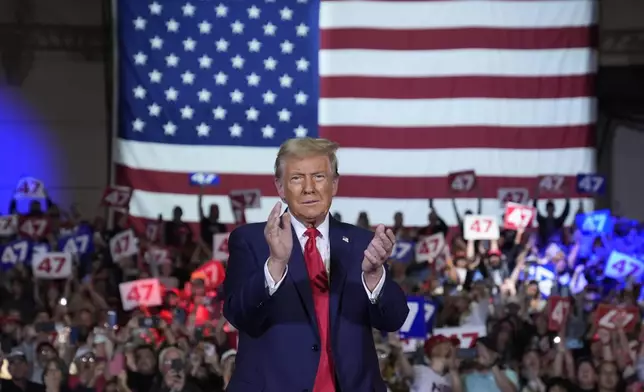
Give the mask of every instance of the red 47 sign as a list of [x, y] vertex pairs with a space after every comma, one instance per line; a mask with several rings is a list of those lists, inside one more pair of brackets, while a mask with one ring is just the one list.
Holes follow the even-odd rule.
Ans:
[[496, 217], [479, 215], [467, 215], [464, 220], [464, 236], [466, 240], [495, 240], [499, 238], [499, 229]]
[[636, 306], [621, 307], [605, 304], [600, 304], [594, 313], [594, 321], [598, 329], [615, 330], [621, 325], [625, 332], [631, 332], [635, 327], [640, 318], [639, 310]]
[[550, 195], [561, 195], [564, 191], [565, 177], [561, 175], [547, 175], [538, 177], [538, 186], [539, 192], [542, 197], [547, 197]]
[[549, 330], [554, 331], [560, 331], [566, 323], [570, 310], [571, 306], [571, 302], [570, 298], [566, 297], [556, 296], [552, 296], [548, 298], [548, 309], [549, 313], [548, 326]]
[[127, 311], [141, 307], [149, 307], [158, 306], [162, 304], [160, 284], [157, 278], [150, 278], [148, 279], [141, 279], [134, 281], [122, 283], [119, 286], [119, 290], [124, 310]]
[[214, 234], [213, 241], [213, 258], [217, 260], [227, 260], [229, 256], [228, 243], [229, 233], [220, 233]]
[[506, 204], [504, 218], [504, 228], [512, 230], [525, 229], [533, 222], [535, 214], [535, 210], [534, 208], [510, 202]]
[[457, 193], [462, 192], [466, 192], [470, 191], [475, 187], [476, 183], [476, 175], [474, 170], [455, 172], [448, 174], [448, 181], [450, 190]]
[[259, 189], [251, 189], [249, 190], [234, 190], [229, 193], [229, 198], [231, 203], [231, 207], [236, 224], [246, 224], [245, 210], [251, 208], [261, 208], [260, 200], [261, 198], [261, 193]]
[[33, 276], [39, 279], [60, 279], [69, 277], [71, 275], [72, 265], [72, 258], [71, 254], [62, 252], [48, 252], [44, 253], [38, 253], [33, 256], [32, 264]]
[[438, 255], [443, 249], [445, 242], [443, 233], [438, 233], [433, 235], [421, 237], [416, 245], [415, 250], [416, 261], [418, 262], [425, 261], [432, 262]]
[[450, 338], [458, 338], [460, 342], [460, 348], [471, 348], [475, 346], [477, 339], [486, 335], [486, 330], [485, 326], [460, 326], [462, 327], [446, 328], [440, 328], [434, 329], [433, 334], [436, 335], [443, 335]]
[[102, 204], [109, 207], [120, 208], [128, 208], [132, 193], [132, 189], [128, 187], [114, 186], [108, 186], [105, 190], [102, 199]]
[[19, 234], [22, 236], [33, 239], [37, 239], [45, 237], [49, 231], [49, 222], [47, 218], [41, 217], [27, 217], [21, 216], [19, 220], [18, 227]]
[[206, 284], [209, 289], [214, 289], [223, 283], [225, 276], [225, 270], [222, 263], [216, 260], [212, 260], [207, 262], [196, 270], [203, 272], [206, 276]]
[[528, 189], [524, 188], [499, 188], [498, 191], [498, 197], [501, 207], [504, 207], [506, 203], [528, 204], [529, 197], [529, 193]]

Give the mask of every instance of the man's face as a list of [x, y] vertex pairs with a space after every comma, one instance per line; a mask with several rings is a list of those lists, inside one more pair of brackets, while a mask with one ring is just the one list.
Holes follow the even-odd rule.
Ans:
[[173, 219], [176, 221], [181, 221], [183, 212], [181, 211], [183, 210], [179, 207], [175, 207], [173, 210]]
[[146, 348], [142, 348], [137, 351], [137, 358], [136, 364], [137, 370], [141, 373], [146, 374], [150, 374], [154, 372], [156, 364], [154, 353], [150, 349]]
[[301, 221], [313, 224], [319, 223], [327, 215], [331, 205], [332, 199], [337, 194], [338, 180], [333, 174], [328, 156], [313, 156], [304, 158], [288, 158], [283, 161], [281, 177], [275, 180], [276, 187], [280, 198], [285, 199], [288, 205], [290, 213]]
[[9, 365], [8, 370], [14, 380], [22, 380], [26, 378], [28, 373], [29, 367], [25, 359], [23, 358], [13, 358], [9, 360]]

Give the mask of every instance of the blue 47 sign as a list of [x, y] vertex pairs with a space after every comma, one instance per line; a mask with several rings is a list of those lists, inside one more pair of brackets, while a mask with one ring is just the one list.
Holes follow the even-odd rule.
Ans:
[[407, 297], [407, 305], [409, 309], [409, 313], [399, 332], [400, 338], [402, 339], [415, 338], [426, 339], [427, 335], [432, 330], [433, 324], [433, 319], [436, 308], [433, 302], [422, 297]]
[[577, 193], [589, 195], [604, 195], [606, 187], [606, 182], [605, 177], [595, 174], [578, 174], [576, 183]]

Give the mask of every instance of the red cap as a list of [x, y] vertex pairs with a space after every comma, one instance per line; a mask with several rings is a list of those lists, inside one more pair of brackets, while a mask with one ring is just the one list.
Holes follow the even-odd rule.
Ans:
[[489, 250], [488, 252], [488, 256], [501, 256], [501, 251], [497, 249], [495, 250]]

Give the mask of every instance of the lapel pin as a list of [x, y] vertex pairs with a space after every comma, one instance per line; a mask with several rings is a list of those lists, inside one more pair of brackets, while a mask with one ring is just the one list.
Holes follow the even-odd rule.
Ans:
[[344, 242], [349, 243], [349, 241], [348, 237], [344, 236], [343, 235], [342, 239]]

